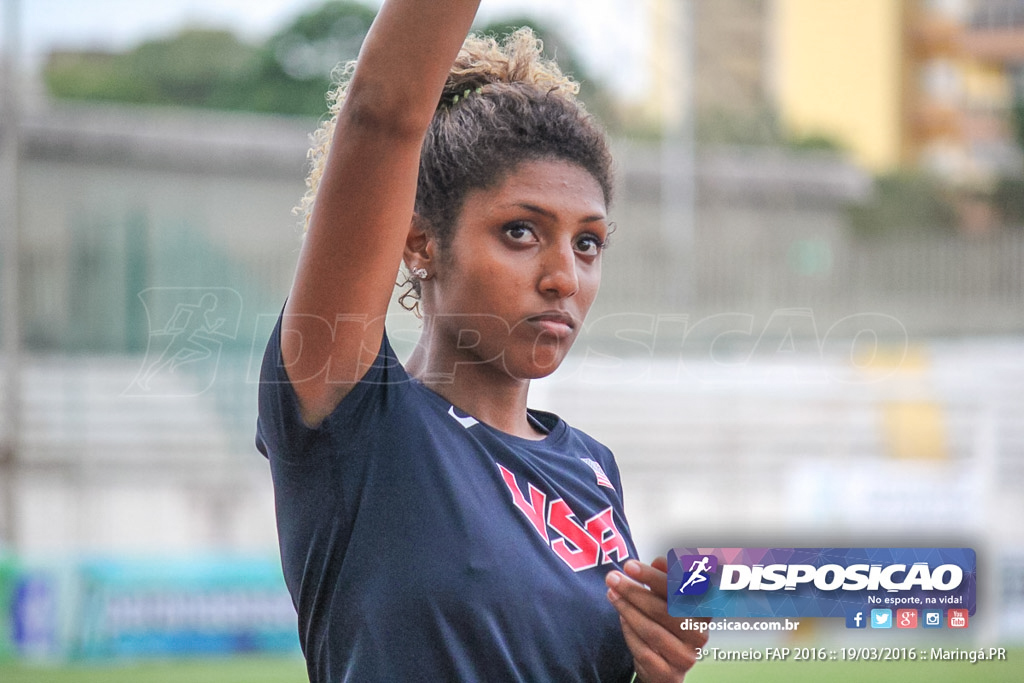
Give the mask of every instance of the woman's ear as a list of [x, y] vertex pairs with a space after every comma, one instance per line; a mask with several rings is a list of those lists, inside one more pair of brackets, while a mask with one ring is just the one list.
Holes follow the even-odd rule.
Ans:
[[418, 273], [418, 279], [426, 279], [433, 275], [436, 262], [436, 243], [429, 226], [429, 222], [418, 214], [413, 214], [405, 245], [403, 257], [406, 265], [411, 273]]

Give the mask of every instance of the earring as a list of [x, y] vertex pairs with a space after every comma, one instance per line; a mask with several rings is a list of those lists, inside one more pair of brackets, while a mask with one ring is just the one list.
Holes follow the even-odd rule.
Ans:
[[428, 271], [424, 268], [416, 268], [411, 271], [412, 276], [417, 279], [424, 280], [428, 278]]

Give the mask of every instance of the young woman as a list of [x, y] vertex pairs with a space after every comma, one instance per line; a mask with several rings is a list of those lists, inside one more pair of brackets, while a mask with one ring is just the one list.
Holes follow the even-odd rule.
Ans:
[[[308, 228], [289, 298], [264, 358], [257, 443], [272, 465], [284, 575], [298, 612], [301, 641], [311, 681], [629, 681], [636, 673], [647, 682], [681, 680], [705, 638], [667, 615], [664, 559], [651, 566], [638, 562], [623, 510], [618, 470], [609, 450], [554, 415], [526, 409], [529, 382], [553, 372], [568, 352], [598, 291], [611, 185], [610, 160], [602, 132], [574, 98], [575, 85], [540, 56], [536, 38], [524, 30], [504, 43], [466, 37], [478, 0], [389, 0], [383, 5], [357, 60], [337, 90], [333, 118], [318, 131], [307, 198]], [[383, 322], [398, 266], [404, 260], [424, 323], [420, 341], [405, 367], [394, 357]]]

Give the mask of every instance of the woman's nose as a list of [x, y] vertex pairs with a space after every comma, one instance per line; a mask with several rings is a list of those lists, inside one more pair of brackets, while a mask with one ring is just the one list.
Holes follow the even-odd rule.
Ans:
[[565, 298], [573, 295], [579, 290], [579, 279], [577, 271], [577, 259], [571, 243], [560, 244], [549, 246], [545, 251], [542, 265], [543, 269], [539, 283], [539, 289], [546, 294], [553, 295], [559, 298]]

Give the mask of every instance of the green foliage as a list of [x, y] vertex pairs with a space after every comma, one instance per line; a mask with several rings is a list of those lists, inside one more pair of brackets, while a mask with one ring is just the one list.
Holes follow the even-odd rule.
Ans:
[[1019, 177], [1011, 178], [1007, 177], [1000, 180], [993, 194], [992, 202], [1003, 223], [1009, 227], [1024, 229], [1024, 178]]
[[773, 110], [766, 106], [755, 111], [733, 111], [715, 108], [697, 112], [695, 134], [698, 143], [709, 145], [738, 145], [753, 146], [778, 145], [783, 143], [777, 116]]
[[246, 79], [255, 67], [256, 49], [241, 42], [232, 34], [225, 31], [202, 29], [187, 29], [170, 38], [147, 42], [124, 54], [84, 53], [56, 53], [51, 55], [44, 69], [44, 80], [50, 92], [57, 97], [137, 103], [234, 108], [234, 84]]
[[289, 25], [269, 39], [264, 47], [265, 64], [268, 71], [300, 81], [329, 77], [337, 64], [355, 59], [376, 13], [373, 9], [356, 2], [330, 1], [300, 16]]
[[1013, 114], [1013, 121], [1017, 142], [1023, 153], [1024, 151], [1024, 99], [1018, 99], [1014, 104], [1012, 112]]
[[829, 151], [840, 152], [845, 150], [844, 146], [834, 138], [830, 136], [822, 134], [812, 134], [798, 137], [792, 137], [786, 140], [786, 145], [793, 149], [803, 151]]
[[[44, 68], [44, 80], [51, 95], [58, 98], [197, 107], [323, 117], [327, 110], [326, 94], [332, 84], [332, 72], [339, 65], [355, 58], [377, 10], [359, 2], [330, 0], [301, 15], [260, 45], [246, 45], [228, 31], [192, 28], [166, 38], [148, 41], [125, 53], [53, 53]], [[545, 43], [545, 53], [581, 82], [581, 98], [606, 124], [613, 121], [611, 101], [602, 87], [592, 79], [558, 33], [525, 17], [490, 23], [480, 31], [500, 36], [526, 24], [532, 26]]]
[[57, 98], [182, 106], [320, 116], [327, 110], [325, 95], [331, 84], [331, 72], [337, 64], [354, 58], [375, 15], [375, 10], [357, 2], [331, 0], [300, 16], [260, 46], [246, 45], [229, 31], [191, 28], [166, 38], [148, 41], [125, 53], [53, 53], [42, 73], [49, 92]]
[[948, 189], [935, 179], [922, 174], [898, 172], [876, 178], [874, 194], [868, 202], [850, 208], [851, 223], [857, 235], [868, 237], [891, 237], [913, 233], [949, 233], [954, 231], [959, 223], [954, 200]]
[[766, 105], [746, 110], [731, 110], [719, 108], [709, 108], [697, 112], [695, 133], [697, 142], [704, 145], [776, 146], [783, 147], [796, 151], [816, 151], [845, 152], [845, 147], [833, 137], [823, 134], [814, 134], [799, 136], [788, 134], [784, 129], [775, 110]]
[[[1024, 176], [1018, 175], [1011, 177], [1004, 177], [1000, 178], [992, 195], [992, 204], [1004, 225], [1024, 230]], [[1024, 155], [1024, 99], [1017, 99], [1013, 104], [1011, 120], [1017, 143], [1022, 155]]]
[[251, 94], [246, 108], [255, 111], [322, 116], [326, 111], [326, 92], [332, 85], [331, 74], [337, 66], [355, 58], [375, 16], [376, 11], [358, 2], [330, 1], [302, 15], [267, 41], [261, 49], [259, 74], [250, 87]]

